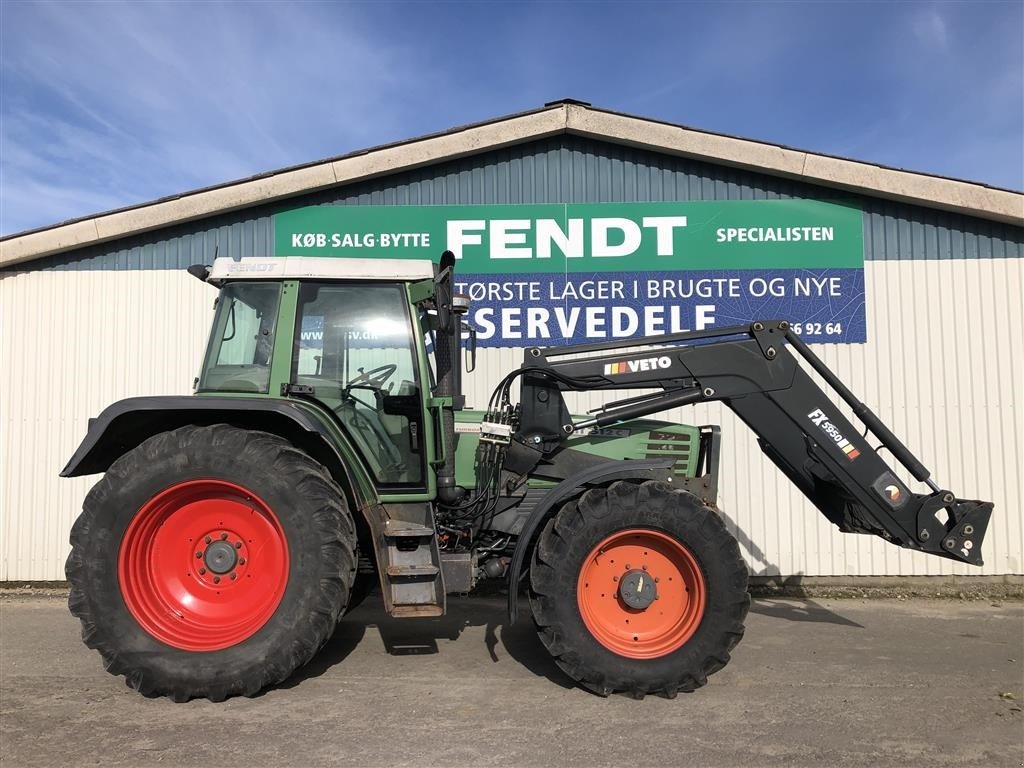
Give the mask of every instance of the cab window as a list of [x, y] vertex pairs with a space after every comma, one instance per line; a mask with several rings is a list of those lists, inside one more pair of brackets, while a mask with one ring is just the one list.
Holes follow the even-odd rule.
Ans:
[[281, 287], [280, 283], [262, 282], [239, 282], [226, 285], [218, 296], [213, 328], [198, 386], [198, 391], [268, 392], [271, 364]]

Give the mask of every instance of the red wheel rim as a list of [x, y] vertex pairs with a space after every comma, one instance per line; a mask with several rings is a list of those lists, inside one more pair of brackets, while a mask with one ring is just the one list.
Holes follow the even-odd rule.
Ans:
[[673, 652], [687, 642], [699, 626], [704, 613], [707, 598], [704, 578], [698, 563], [687, 547], [673, 537], [656, 530], [634, 528], [622, 530], [604, 539], [589, 553], [581, 568], [577, 588], [578, 605], [585, 625], [595, 639], [606, 648], [622, 656], [640, 659], [658, 658]]
[[241, 486], [221, 480], [207, 479], [179, 483], [154, 496], [135, 514], [122, 539], [118, 561], [118, 578], [124, 602], [140, 626], [150, 635], [168, 645], [188, 651], [215, 651], [240, 643], [257, 632], [276, 611], [287, 585], [289, 566], [287, 541], [279, 522], [265, 502]]

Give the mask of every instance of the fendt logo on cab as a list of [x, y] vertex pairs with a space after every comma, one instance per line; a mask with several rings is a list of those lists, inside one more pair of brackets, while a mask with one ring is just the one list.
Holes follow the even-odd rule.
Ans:
[[277, 261], [274, 262], [239, 262], [230, 265], [229, 269], [234, 273], [246, 273], [269, 272], [273, 271], [278, 265]]
[[660, 356], [605, 364], [604, 369], [604, 375], [617, 375], [631, 373], [646, 372], [670, 368], [672, 364], [671, 359], [667, 356]]
[[836, 427], [832, 423], [824, 412], [819, 409], [815, 409], [814, 411], [808, 414], [808, 418], [824, 432], [844, 453], [848, 459], [852, 461], [860, 455], [859, 451], [847, 440], [843, 436]]

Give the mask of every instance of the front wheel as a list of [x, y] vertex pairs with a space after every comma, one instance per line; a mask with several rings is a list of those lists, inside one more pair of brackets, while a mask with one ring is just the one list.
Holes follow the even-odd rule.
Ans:
[[197, 696], [220, 700], [235, 694], [251, 695], [284, 679], [307, 660], [326, 642], [347, 602], [355, 573], [355, 527], [342, 492], [323, 467], [276, 435], [221, 425], [204, 427], [190, 426], [153, 436], [117, 460], [88, 495], [71, 535], [72, 550], [66, 565], [71, 612], [81, 620], [84, 642], [99, 651], [109, 672], [124, 675], [129, 686], [147, 695], [165, 695], [181, 702]]
[[748, 609], [747, 570], [736, 543], [716, 513], [691, 495], [660, 482], [617, 482], [607, 488], [593, 489], [563, 506], [544, 528], [534, 552], [531, 567], [531, 606], [539, 636], [563, 671], [589, 689], [604, 696], [620, 690], [636, 696], [655, 693], [671, 697], [681, 690], [689, 692], [707, 683], [707, 676], [726, 665], [744, 630], [743, 622]]

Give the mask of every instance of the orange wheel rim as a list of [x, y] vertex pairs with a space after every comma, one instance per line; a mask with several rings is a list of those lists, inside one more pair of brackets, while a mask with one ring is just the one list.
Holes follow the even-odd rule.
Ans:
[[706, 586], [700, 566], [688, 548], [670, 535], [650, 529], [633, 528], [622, 530], [607, 537], [591, 550], [581, 567], [577, 588], [578, 606], [585, 625], [595, 639], [606, 648], [622, 656], [640, 659], [658, 658], [671, 653], [686, 643], [697, 629], [704, 614], [706, 602]]

